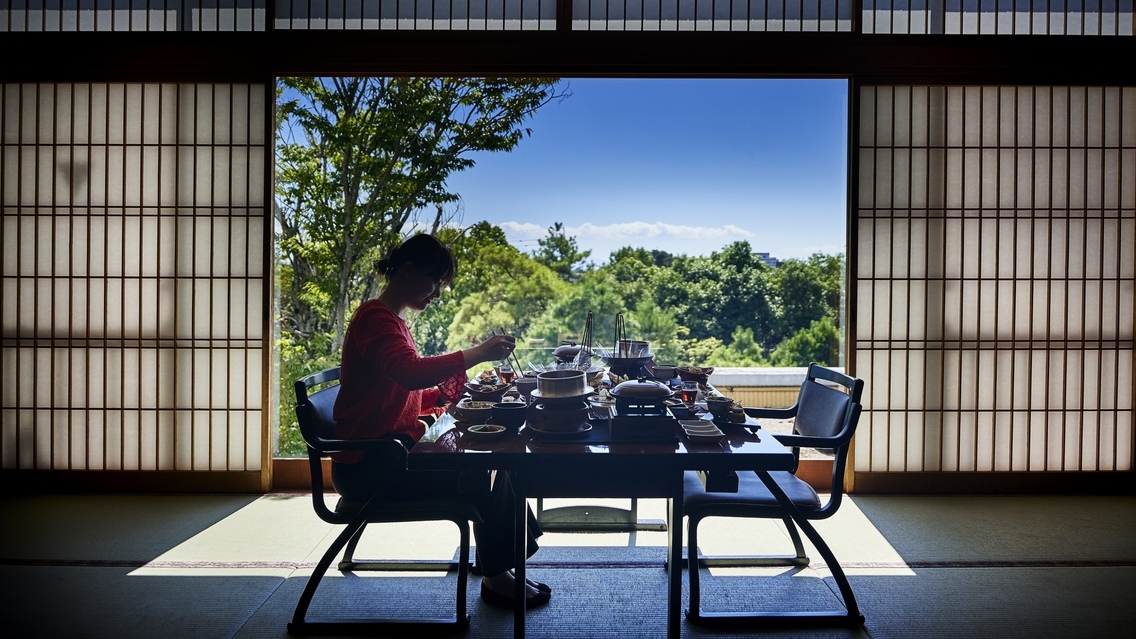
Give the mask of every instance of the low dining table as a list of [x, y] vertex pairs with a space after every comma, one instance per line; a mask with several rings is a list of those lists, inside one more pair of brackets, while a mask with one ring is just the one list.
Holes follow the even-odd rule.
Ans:
[[685, 471], [704, 471], [704, 482], [724, 477], [727, 491], [735, 471], [750, 470], [760, 473], [793, 469], [793, 453], [755, 423], [723, 426], [724, 439], [713, 443], [692, 443], [676, 424], [674, 437], [629, 438], [621, 432], [614, 438], [608, 420], [594, 420], [587, 431], [568, 436], [540, 433], [526, 426], [515, 432], [492, 436], [472, 432], [447, 413], [438, 419], [410, 452], [406, 461], [410, 470], [489, 471], [508, 472], [516, 497], [517, 510], [515, 522], [516, 582], [514, 620], [514, 637], [525, 636], [525, 574], [528, 498], [664, 498], [668, 499], [667, 602], [667, 636], [676, 639], [681, 635], [683, 515], [683, 484]]

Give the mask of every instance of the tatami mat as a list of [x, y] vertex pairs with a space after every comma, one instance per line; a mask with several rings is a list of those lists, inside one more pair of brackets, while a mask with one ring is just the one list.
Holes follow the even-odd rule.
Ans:
[[[286, 627], [308, 574], [337, 529], [316, 519], [308, 495], [218, 496], [84, 496], [13, 497], [0, 502], [0, 637], [288, 637]], [[1136, 498], [1072, 496], [863, 496], [851, 496], [835, 517], [817, 524], [848, 574], [867, 623], [858, 629], [801, 629], [763, 632], [763, 636], [905, 638], [910, 637], [1128, 637], [1136, 614]], [[641, 531], [634, 533], [546, 533], [529, 573], [554, 587], [552, 604], [528, 612], [527, 637], [665, 637], [665, 532]], [[804, 569], [703, 569], [704, 610], [831, 609], [841, 604], [832, 581], [816, 553]], [[456, 575], [435, 573], [340, 574], [333, 569], [318, 593], [311, 612], [350, 616], [405, 612], [451, 614]], [[360, 556], [447, 558], [455, 555], [458, 537], [453, 524], [395, 524], [368, 533], [360, 547]], [[700, 550], [707, 555], [791, 550], [784, 532], [773, 523], [708, 520], [700, 529]], [[487, 607], [478, 597], [478, 578], [469, 579], [470, 628], [463, 636], [473, 639], [512, 636], [512, 613]], [[683, 621], [684, 637], [753, 637], [700, 628]], [[664, 502], [646, 499], [639, 504], [641, 519], [662, 517]]]

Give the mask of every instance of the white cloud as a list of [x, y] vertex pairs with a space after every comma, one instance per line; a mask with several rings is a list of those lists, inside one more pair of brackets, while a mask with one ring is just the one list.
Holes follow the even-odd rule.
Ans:
[[748, 230], [732, 225], [716, 227], [677, 225], [661, 222], [648, 222], [636, 221], [603, 225], [599, 225], [587, 222], [577, 227], [565, 227], [569, 234], [581, 238], [603, 238], [622, 241], [640, 239], [677, 238], [701, 240], [732, 241], [751, 238], [755, 235]]
[[[835, 254], [844, 251], [842, 246], [764, 246], [771, 238], [732, 224], [717, 226], [703, 226], [674, 224], [662, 222], [631, 221], [606, 224], [587, 222], [577, 225], [564, 225], [566, 234], [576, 239], [580, 249], [592, 251], [590, 260], [601, 263], [606, 261], [611, 252], [627, 246], [661, 250], [674, 254], [705, 255], [721, 250], [734, 241], [750, 241], [753, 250], [771, 252], [774, 257], [803, 259], [816, 252]], [[510, 243], [526, 252], [535, 250], [538, 240], [547, 236], [549, 227], [528, 222], [507, 221], [498, 225], [505, 233]]]
[[510, 239], [530, 240], [542, 238], [547, 234], [547, 228], [533, 223], [525, 223], [509, 221], [497, 225], [506, 233]]

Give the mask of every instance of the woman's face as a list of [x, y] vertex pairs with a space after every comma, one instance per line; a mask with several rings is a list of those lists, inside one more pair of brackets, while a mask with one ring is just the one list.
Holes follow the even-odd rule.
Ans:
[[408, 291], [408, 306], [418, 311], [424, 310], [430, 303], [439, 296], [441, 292], [449, 283], [448, 278], [442, 277], [420, 270], [411, 263]]

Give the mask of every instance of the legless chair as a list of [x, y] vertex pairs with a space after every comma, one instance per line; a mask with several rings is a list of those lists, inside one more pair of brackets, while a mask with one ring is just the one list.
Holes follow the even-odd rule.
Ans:
[[[745, 409], [747, 415], [759, 419], [794, 419], [793, 434], [771, 435], [790, 448], [798, 459], [800, 447], [830, 450], [834, 456], [830, 496], [823, 505], [817, 492], [792, 471], [769, 472], [766, 479], [753, 472], [738, 472], [738, 492], [709, 492], [697, 472], [686, 472], [684, 479], [684, 510], [689, 520], [688, 539], [690, 607], [686, 614], [692, 623], [703, 626], [732, 628], [761, 625], [782, 625], [793, 622], [817, 624], [860, 625], [863, 621], [847, 578], [827, 545], [808, 521], [829, 518], [838, 510], [843, 494], [843, 477], [850, 443], [860, 416], [863, 381], [813, 363], [809, 367], [796, 404], [788, 409]], [[730, 566], [809, 565], [798, 528], [803, 531], [824, 559], [843, 597], [846, 610], [809, 613], [785, 612], [753, 613], [709, 613], [700, 610], [699, 566]], [[698, 528], [702, 520], [711, 517], [729, 517], [781, 519], [794, 543], [796, 555], [785, 556], [700, 557], [698, 553]], [[788, 508], [774, 496], [769, 483], [773, 483], [792, 503]], [[790, 509], [795, 510], [797, 521], [791, 516]]]
[[[334, 510], [326, 506], [322, 459], [334, 452], [359, 450], [382, 455], [401, 461], [404, 473], [407, 450], [399, 440], [386, 438], [362, 440], [337, 440], [330, 437], [334, 423], [332, 412], [339, 389], [339, 368], [335, 367], [306, 376], [295, 382], [296, 410], [299, 425], [307, 446], [312, 485], [313, 507], [321, 520], [345, 527], [321, 558], [308, 581], [298, 602], [288, 631], [297, 634], [316, 633], [327, 634], [350, 633], [414, 635], [425, 633], [441, 634], [465, 630], [470, 625], [466, 609], [467, 578], [469, 571], [470, 533], [469, 521], [480, 521], [476, 508], [460, 500], [443, 498], [427, 500], [394, 500], [375, 497], [365, 504], [350, 506], [341, 501]], [[455, 615], [449, 618], [429, 619], [410, 617], [403, 619], [307, 619], [307, 611], [322, 578], [341, 549], [344, 555], [337, 568], [342, 571], [375, 570], [434, 570], [458, 567]], [[433, 562], [355, 560], [353, 556], [356, 546], [368, 524], [381, 523], [447, 520], [453, 522], [460, 531], [460, 548], [457, 561]], [[315, 386], [325, 387], [312, 393]]]

